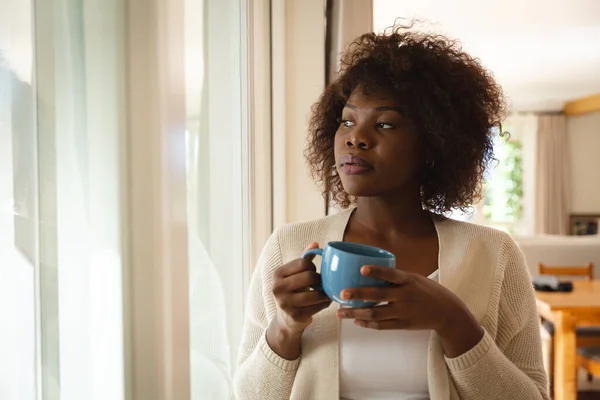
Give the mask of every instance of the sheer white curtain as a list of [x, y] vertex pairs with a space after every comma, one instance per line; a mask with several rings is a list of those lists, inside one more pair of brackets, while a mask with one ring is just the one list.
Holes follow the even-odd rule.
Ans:
[[36, 3], [36, 33], [39, 142], [40, 271], [40, 324], [43, 398], [67, 400], [90, 399], [123, 399], [125, 395], [124, 372], [122, 274], [122, 233], [121, 190], [122, 186], [121, 155], [125, 138], [124, 119], [125, 113], [123, 41], [123, 4], [117, 0], [45, 0]]
[[245, 40], [247, 33], [247, 2], [243, 0], [186, 0], [186, 38], [186, 71], [188, 223], [190, 311], [191, 388], [193, 400], [218, 400], [231, 398], [231, 378], [237, 357], [237, 348], [240, 340], [245, 296], [244, 289], [249, 276], [248, 195], [248, 149], [247, 58]]
[[2, 325], [0, 332], [0, 400], [34, 400], [36, 395], [35, 322], [35, 280], [37, 269], [37, 215], [36, 202], [37, 198], [35, 110], [35, 102], [33, 60], [33, 10], [29, 1], [9, 0], [0, 0], [0, 80], [0, 318]]
[[566, 117], [562, 115], [540, 115], [538, 121], [537, 183], [536, 220], [536, 232], [546, 234], [557, 234], [564, 235], [568, 233], [568, 222], [571, 209], [571, 168], [569, 152], [569, 143], [567, 134]]

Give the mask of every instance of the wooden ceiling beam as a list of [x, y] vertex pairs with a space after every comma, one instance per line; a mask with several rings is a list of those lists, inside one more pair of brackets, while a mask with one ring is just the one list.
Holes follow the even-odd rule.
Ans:
[[595, 112], [600, 112], [600, 93], [593, 95], [573, 100], [566, 103], [563, 109], [564, 114], [568, 116], [572, 116]]

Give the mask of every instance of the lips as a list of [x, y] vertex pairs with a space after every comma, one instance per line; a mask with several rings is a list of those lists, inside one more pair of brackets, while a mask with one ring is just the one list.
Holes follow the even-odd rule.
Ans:
[[340, 161], [340, 165], [343, 172], [348, 175], [356, 175], [365, 173], [369, 172], [373, 170], [373, 166], [368, 162], [364, 159], [358, 156], [354, 155], [345, 155]]

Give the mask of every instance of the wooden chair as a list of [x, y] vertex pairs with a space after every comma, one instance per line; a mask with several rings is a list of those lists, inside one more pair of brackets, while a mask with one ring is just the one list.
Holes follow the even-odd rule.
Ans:
[[585, 369], [588, 373], [596, 377], [600, 377], [600, 347], [583, 347], [577, 349], [577, 363], [578, 367]]
[[542, 263], [538, 263], [538, 273], [541, 275], [567, 276], [574, 277], [580, 277], [584, 279], [589, 281], [594, 279], [594, 266], [591, 262], [586, 265], [582, 266], [549, 266]]
[[[552, 275], [562, 277], [578, 277], [585, 280], [594, 280], [594, 267], [592, 262], [582, 266], [549, 266], [539, 262], [538, 267], [538, 273], [541, 275]], [[600, 327], [582, 327], [576, 329], [576, 346], [579, 348], [594, 348], [600, 345]], [[548, 346], [548, 372], [551, 389], [553, 384], [554, 358], [553, 349], [554, 345], [553, 341], [554, 335], [554, 325], [551, 321], [542, 320], [542, 325], [548, 334], [549, 341]], [[588, 380], [592, 380], [592, 374], [588, 369]]]

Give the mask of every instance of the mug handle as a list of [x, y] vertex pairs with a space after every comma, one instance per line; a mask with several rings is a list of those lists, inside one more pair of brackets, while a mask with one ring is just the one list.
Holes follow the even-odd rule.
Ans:
[[[302, 258], [306, 258], [311, 255], [317, 255], [322, 257], [323, 253], [324, 250], [320, 248], [315, 248], [317, 249], [311, 249], [306, 251], [302, 254]], [[324, 291], [323, 290], [322, 284], [317, 284], [309, 286], [313, 289], [316, 290]]]

